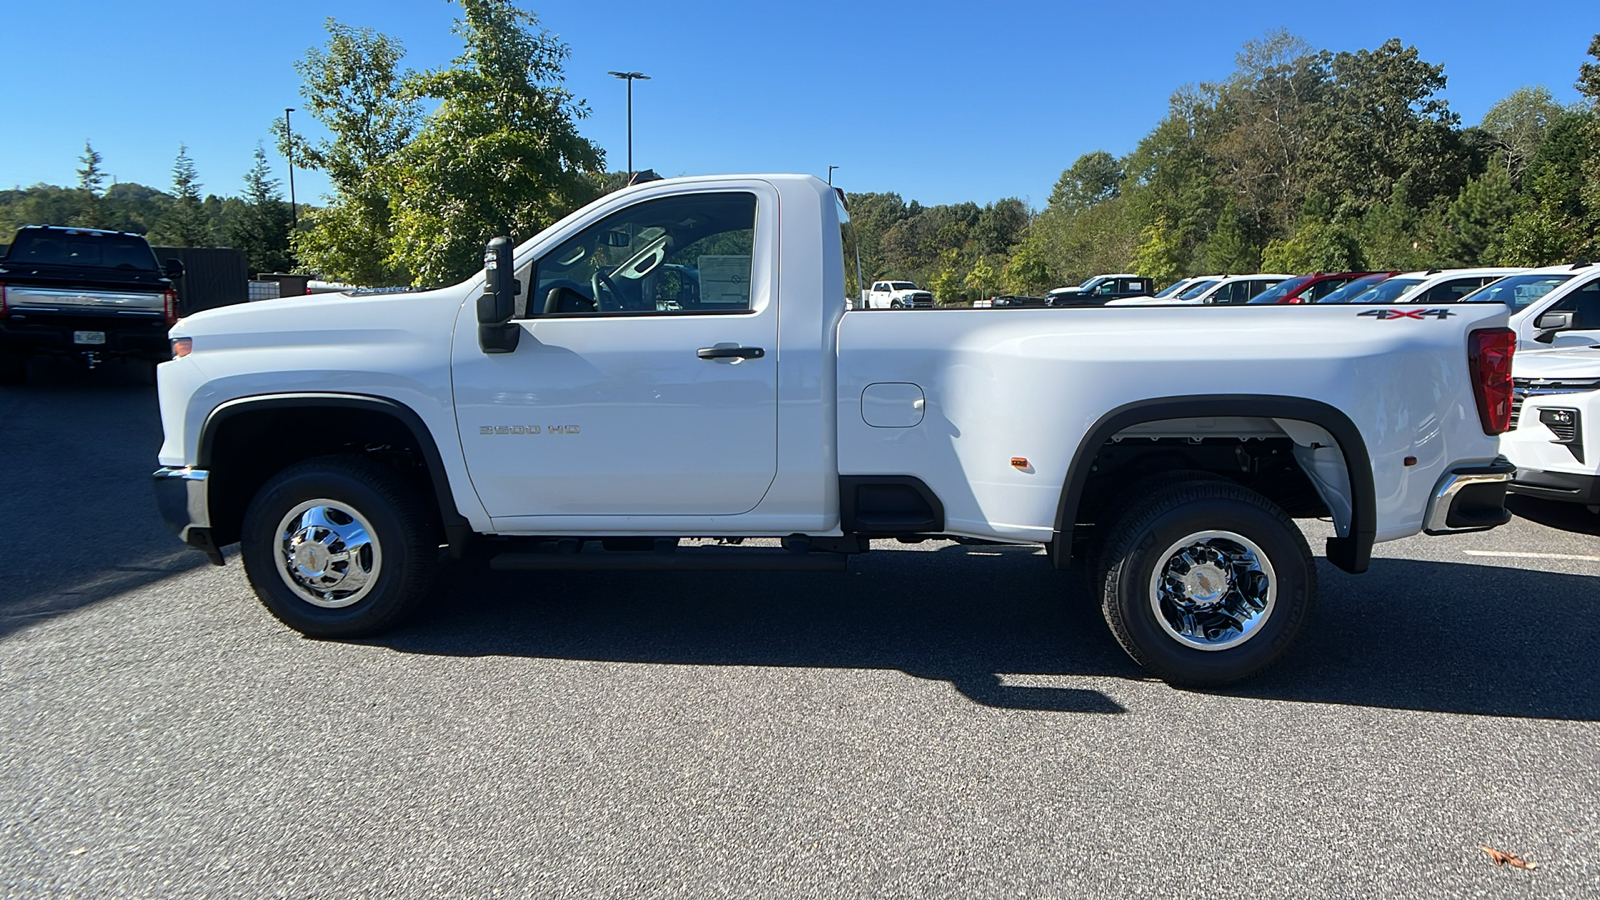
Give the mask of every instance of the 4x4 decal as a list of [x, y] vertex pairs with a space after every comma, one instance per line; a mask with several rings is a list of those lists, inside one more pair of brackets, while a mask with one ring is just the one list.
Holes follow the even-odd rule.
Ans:
[[1456, 314], [1451, 310], [1442, 308], [1432, 309], [1378, 309], [1365, 311], [1357, 314], [1364, 317], [1369, 316], [1381, 320], [1403, 318], [1420, 320], [1429, 317], [1442, 320]]

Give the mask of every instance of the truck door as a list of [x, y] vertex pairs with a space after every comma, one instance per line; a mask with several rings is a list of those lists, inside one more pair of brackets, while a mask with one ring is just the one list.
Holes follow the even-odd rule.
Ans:
[[523, 287], [517, 321], [523, 332], [514, 353], [486, 354], [478, 349], [470, 302], [457, 334], [452, 372], [460, 437], [474, 487], [491, 517], [739, 515], [757, 506], [777, 473], [777, 195], [764, 185], [746, 190], [700, 189], [642, 201], [610, 213], [518, 268]]

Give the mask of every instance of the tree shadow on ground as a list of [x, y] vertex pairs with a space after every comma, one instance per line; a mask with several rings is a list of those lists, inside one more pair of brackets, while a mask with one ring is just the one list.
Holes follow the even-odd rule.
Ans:
[[[844, 575], [757, 573], [504, 573], [460, 567], [446, 573], [432, 607], [418, 622], [375, 643], [410, 653], [473, 656], [511, 656], [661, 664], [888, 669], [948, 682], [975, 702], [991, 707], [1066, 712], [1121, 712], [1123, 706], [1095, 687], [1071, 685], [1072, 678], [1146, 678], [1112, 640], [1079, 572], [1053, 572], [1041, 557], [1023, 548], [976, 548], [954, 545], [930, 552], [873, 552]], [[1600, 670], [1591, 659], [1600, 633], [1591, 577], [1486, 566], [1379, 559], [1366, 576], [1350, 577], [1319, 560], [1321, 601], [1300, 641], [1279, 666], [1243, 685], [1215, 693], [1249, 698], [1500, 716], [1600, 721]], [[1042, 687], [1009, 684], [1015, 675], [1066, 681]]]

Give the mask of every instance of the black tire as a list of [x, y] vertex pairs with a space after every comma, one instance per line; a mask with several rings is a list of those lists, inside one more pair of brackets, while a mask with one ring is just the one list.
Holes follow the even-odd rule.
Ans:
[[896, 299], [891, 301], [890, 308], [893, 309], [901, 309], [905, 308], [905, 304], [901, 300]]
[[[437, 559], [439, 541], [427, 510], [414, 488], [395, 472], [369, 460], [351, 455], [316, 458], [294, 465], [270, 479], [255, 496], [245, 514], [241, 534], [241, 553], [249, 582], [263, 604], [281, 622], [304, 635], [316, 638], [350, 638], [378, 634], [398, 624], [428, 593]], [[295, 528], [304, 536], [295, 546], [319, 544], [324, 550], [308, 546], [304, 563], [338, 584], [360, 586], [356, 591], [322, 590], [291, 573], [279, 527]], [[323, 534], [312, 521], [288, 518], [298, 506], [326, 499], [324, 520], [334, 522]], [[337, 564], [314, 554], [331, 550], [347, 554], [351, 546], [362, 546], [339, 572]], [[356, 538], [363, 518], [373, 538], [364, 545], [339, 541], [340, 529]]]
[[1199, 482], [1214, 482], [1224, 480], [1219, 476], [1203, 470], [1182, 469], [1162, 472], [1141, 478], [1115, 494], [1104, 506], [1107, 511], [1102, 522], [1097, 523], [1093, 534], [1087, 544], [1084, 556], [1084, 572], [1093, 593], [1104, 583], [1107, 545], [1129, 514], [1138, 512], [1145, 500], [1172, 487]]
[[[1115, 638], [1129, 655], [1153, 675], [1175, 685], [1210, 687], [1239, 681], [1265, 670], [1282, 657], [1295, 640], [1314, 606], [1317, 587], [1314, 562], [1301, 531], [1281, 509], [1254, 491], [1227, 481], [1203, 481], [1166, 486], [1149, 495], [1120, 519], [1106, 545], [1106, 568], [1101, 587], [1102, 612]], [[1194, 597], [1156, 586], [1157, 571], [1171, 573], [1197, 572], [1190, 590], [1215, 591], [1218, 603], [1194, 607], [1186, 621], [1173, 597]], [[1248, 625], [1247, 634], [1228, 629], [1208, 631], [1208, 623], [1227, 622], [1215, 613], [1230, 603]], [[1205, 560], [1210, 552], [1229, 562], [1201, 573], [1180, 558], [1179, 547], [1200, 548], [1190, 556]], [[1258, 614], [1241, 604], [1246, 593], [1269, 600]], [[1223, 532], [1225, 537], [1204, 537], [1206, 532]], [[1236, 565], [1239, 560], [1255, 561], [1255, 566]], [[1221, 576], [1227, 590], [1217, 587], [1216, 576]]]
[[13, 386], [25, 385], [27, 381], [29, 357], [7, 351], [0, 351], [0, 385]]

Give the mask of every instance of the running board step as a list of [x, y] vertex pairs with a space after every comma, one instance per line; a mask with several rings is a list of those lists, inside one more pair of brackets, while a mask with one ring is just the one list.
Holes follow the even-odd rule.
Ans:
[[666, 571], [749, 571], [842, 572], [847, 570], [847, 555], [840, 553], [825, 552], [797, 553], [788, 551], [680, 549], [670, 553], [604, 551], [588, 553], [504, 553], [491, 558], [490, 569], [505, 571], [576, 571], [599, 570]]

